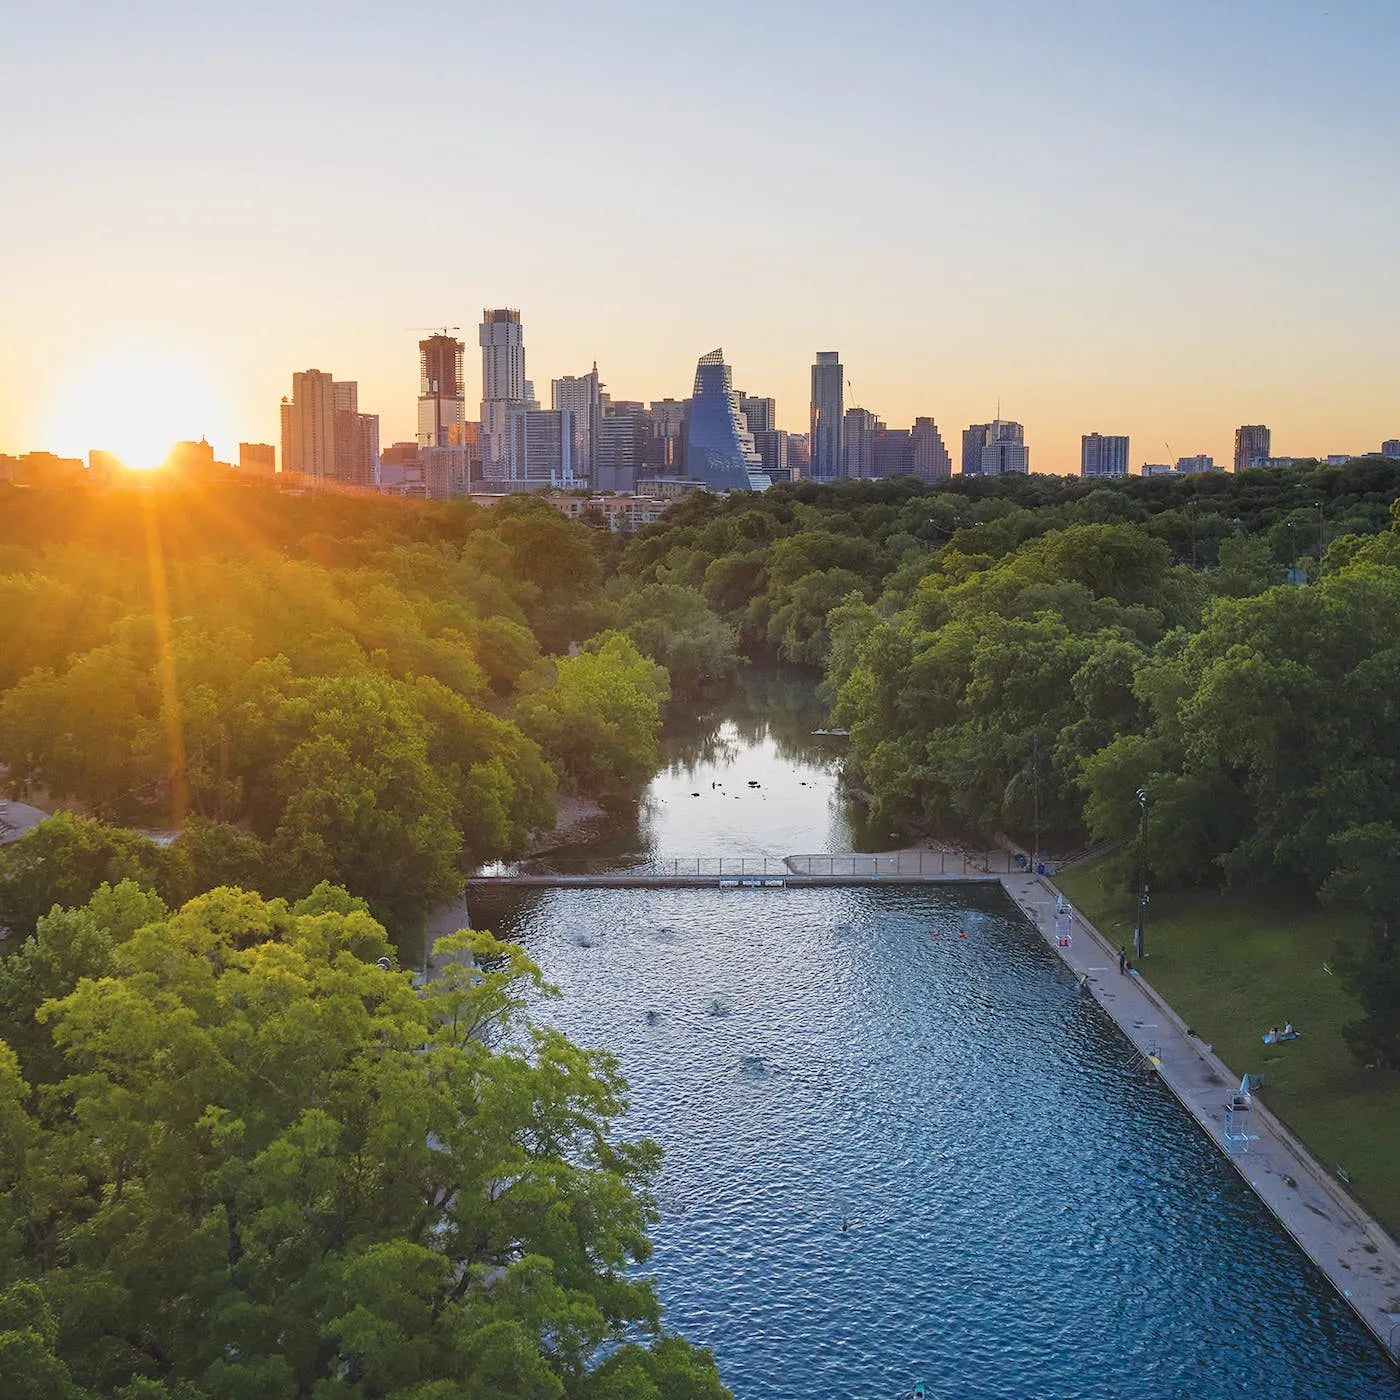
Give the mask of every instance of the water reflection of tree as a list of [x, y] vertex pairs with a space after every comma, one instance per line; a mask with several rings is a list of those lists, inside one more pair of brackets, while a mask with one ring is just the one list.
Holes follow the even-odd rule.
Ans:
[[822, 763], [833, 757], [831, 741], [812, 734], [827, 721], [826, 708], [816, 695], [816, 678], [812, 673], [794, 668], [751, 665], [743, 669], [733, 686], [702, 711], [668, 715], [662, 742], [663, 763], [670, 768], [688, 768], [702, 763], [731, 761], [746, 746], [761, 744], [770, 735], [781, 757], [795, 762]]

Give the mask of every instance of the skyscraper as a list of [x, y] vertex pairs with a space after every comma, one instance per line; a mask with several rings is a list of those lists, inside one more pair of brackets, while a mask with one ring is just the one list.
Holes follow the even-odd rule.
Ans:
[[811, 372], [810, 451], [810, 478], [819, 481], [832, 481], [842, 476], [844, 460], [844, 370], [837, 351], [818, 351]]
[[1129, 437], [1113, 435], [1108, 436], [1094, 433], [1081, 436], [1081, 476], [1124, 476], [1128, 475], [1129, 453]]
[[314, 482], [340, 481], [368, 488], [379, 484], [379, 417], [358, 412], [358, 386], [356, 381], [336, 381], [331, 374], [314, 369], [293, 374], [293, 395], [281, 401], [282, 471], [303, 474]]
[[1271, 431], [1266, 425], [1243, 425], [1236, 429], [1233, 470], [1238, 472], [1261, 464], [1271, 457]]
[[1400, 439], [1393, 439], [1382, 442], [1380, 450], [1380, 455], [1390, 458], [1400, 458]]
[[936, 423], [932, 417], [923, 416], [915, 419], [912, 430], [913, 473], [925, 482], [945, 479], [951, 475], [952, 469], [951, 459]]
[[464, 343], [444, 331], [419, 342], [420, 358], [420, 393], [418, 401], [417, 441], [420, 447], [450, 445], [452, 429], [465, 423], [465, 395], [463, 369]]
[[788, 435], [787, 448], [788, 465], [792, 479], [804, 479], [810, 474], [810, 434], [790, 434]]
[[741, 393], [739, 397], [740, 410], [744, 415], [749, 431], [756, 434], [761, 431], [772, 431], [775, 427], [776, 407], [774, 398], [768, 397], [747, 396]]
[[478, 334], [482, 353], [482, 388], [481, 417], [483, 473], [487, 480], [502, 480], [508, 478], [510, 452], [508, 414], [511, 405], [524, 405], [526, 400], [525, 362], [520, 312], [515, 309], [494, 309], [486, 308]]
[[361, 414], [358, 409], [358, 385], [356, 381], [333, 381], [335, 451], [333, 467], [328, 476], [343, 483], [368, 488], [379, 485], [379, 421], [377, 415]]
[[275, 450], [274, 445], [239, 442], [239, 468], [241, 473], [251, 477], [271, 477], [276, 474]]
[[762, 464], [763, 470], [771, 482], [790, 479], [790, 472], [788, 462], [788, 434], [776, 427], [776, 403], [774, 398], [741, 394], [739, 398], [740, 408]]
[[990, 424], [972, 424], [962, 433], [962, 449], [961, 472], [964, 476], [981, 475], [981, 453], [986, 444]]
[[596, 444], [603, 415], [601, 387], [596, 360], [590, 372], [582, 376], [566, 376], [551, 381], [551, 409], [566, 410], [571, 414], [573, 428], [573, 475], [594, 479], [596, 463]]
[[284, 398], [280, 404], [283, 471], [302, 474], [317, 481], [335, 477], [335, 425], [336, 391], [332, 374], [313, 369], [293, 374], [293, 391], [290, 399]]
[[688, 475], [716, 491], [764, 489], [771, 483], [762, 473], [762, 463], [740, 409], [733, 387], [730, 368], [724, 361], [722, 350], [717, 349], [699, 358], [687, 426], [685, 468]]
[[379, 441], [380, 427], [378, 415], [366, 414], [356, 412], [346, 415], [345, 449], [342, 454], [342, 431], [339, 425], [342, 415], [337, 413], [337, 480], [366, 488], [377, 488], [380, 482]]
[[914, 471], [914, 448], [912, 432], [908, 429], [891, 429], [878, 421], [873, 434], [871, 475], [878, 478], [912, 475]]
[[1022, 424], [997, 418], [990, 423], [972, 425], [963, 433], [963, 475], [997, 475], [1005, 473], [1027, 473], [1029, 469], [1029, 449], [1024, 440], [1024, 430]]
[[645, 467], [656, 475], [674, 475], [683, 470], [686, 424], [689, 412], [689, 400], [666, 399], [652, 402], [649, 407], [652, 437], [645, 454]]
[[633, 490], [644, 465], [647, 449], [652, 440], [651, 416], [639, 402], [613, 404], [609, 412], [601, 419], [596, 446], [596, 472], [592, 483], [595, 489], [624, 492]]
[[843, 459], [839, 475], [853, 479], [864, 479], [874, 475], [874, 436], [876, 428], [885, 428], [875, 414], [863, 408], [853, 407], [845, 411], [842, 430]]
[[789, 435], [785, 430], [775, 429], [756, 429], [753, 434], [755, 447], [763, 466], [763, 470], [771, 482], [787, 480], [791, 477], [789, 462]]
[[572, 415], [566, 410], [532, 408], [524, 402], [507, 405], [505, 479], [517, 486], [553, 484], [570, 485], [574, 484]]

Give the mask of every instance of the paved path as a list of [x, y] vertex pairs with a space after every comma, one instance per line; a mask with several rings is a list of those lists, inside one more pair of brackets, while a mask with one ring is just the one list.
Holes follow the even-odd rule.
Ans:
[[[1252, 1106], [1248, 1153], [1228, 1152], [1227, 1157], [1281, 1224], [1345, 1298], [1394, 1359], [1400, 1359], [1400, 1248], [1313, 1159], [1309, 1151], [1255, 1098]], [[1046, 880], [1028, 875], [1002, 876], [1006, 891], [1078, 976], [1088, 974], [1093, 995], [1139, 1050], [1156, 1049], [1162, 1079], [1223, 1152], [1226, 1102], [1240, 1081], [1185, 1025], [1141, 977], [1119, 975], [1116, 948], [1076, 913], [1071, 947], [1058, 947], [1054, 939], [1057, 892]]]
[[50, 814], [36, 807], [14, 800], [0, 800], [0, 844], [7, 843], [18, 839], [40, 821]]

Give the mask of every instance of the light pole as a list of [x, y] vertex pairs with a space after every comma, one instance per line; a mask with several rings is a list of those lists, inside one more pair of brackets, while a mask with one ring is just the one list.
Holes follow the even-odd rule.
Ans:
[[1038, 777], [1038, 731], [1032, 731], [1032, 774], [1033, 796], [1033, 845], [1031, 854], [1030, 873], [1036, 874], [1039, 846], [1040, 823]]
[[1134, 937], [1135, 955], [1140, 961], [1144, 955], [1144, 934], [1148, 896], [1146, 853], [1148, 791], [1144, 788], [1139, 788], [1136, 794], [1141, 810], [1139, 846], [1139, 891], [1137, 924]]

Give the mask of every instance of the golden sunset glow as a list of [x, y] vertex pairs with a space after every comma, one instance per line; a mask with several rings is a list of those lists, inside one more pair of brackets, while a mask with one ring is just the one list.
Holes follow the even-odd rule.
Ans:
[[206, 436], [223, 444], [230, 439], [229, 416], [211, 379], [172, 352], [144, 347], [117, 349], [91, 360], [62, 382], [48, 406], [46, 441], [67, 455], [84, 455], [93, 448], [113, 453], [130, 469], [147, 470], [163, 464], [176, 440]]

